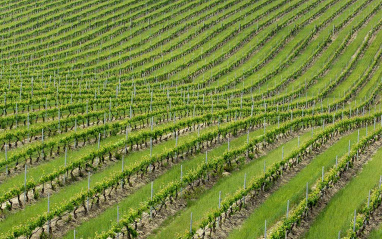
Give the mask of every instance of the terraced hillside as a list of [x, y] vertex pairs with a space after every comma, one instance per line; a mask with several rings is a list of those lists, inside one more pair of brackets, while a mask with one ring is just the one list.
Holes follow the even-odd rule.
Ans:
[[0, 238], [275, 238], [382, 238], [382, 114], [381, 105], [382, 83], [382, 2], [377, 0], [127, 0], [106, 1], [102, 0], [4, 0], [0, 6], [0, 114]]

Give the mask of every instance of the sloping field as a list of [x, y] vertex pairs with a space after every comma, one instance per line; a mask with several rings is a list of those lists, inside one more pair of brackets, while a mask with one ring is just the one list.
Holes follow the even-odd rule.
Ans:
[[144, 1], [66, 0], [5, 0], [0, 7], [0, 238], [232, 238], [291, 238], [381, 238], [382, 232], [382, 91], [382, 2], [377, 0], [148, 0]]

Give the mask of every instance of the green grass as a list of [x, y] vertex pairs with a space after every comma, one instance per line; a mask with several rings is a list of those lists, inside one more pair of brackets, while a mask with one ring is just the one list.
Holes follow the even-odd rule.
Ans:
[[[41, 160], [39, 165], [27, 167], [27, 180], [32, 180], [37, 181], [41, 177], [52, 172], [57, 168], [63, 166], [65, 163], [65, 154], [61, 152], [61, 155], [57, 157], [52, 160], [45, 161]], [[75, 162], [85, 155], [89, 154], [93, 151], [97, 150], [99, 144], [95, 143], [96, 144], [88, 144], [83, 147], [78, 148], [73, 150], [68, 150], [67, 157], [67, 164]], [[15, 174], [5, 179], [0, 185], [0, 196], [6, 192], [12, 188], [16, 186], [24, 183], [24, 171], [20, 172], [22, 173]], [[125, 134], [121, 134], [114, 136], [103, 138], [100, 142], [100, 146], [104, 146], [111, 145], [120, 140], [125, 139]], [[169, 122], [155, 126], [155, 129], [160, 129], [169, 126], [173, 124], [173, 122]], [[133, 131], [128, 135], [132, 136], [140, 134], [142, 132], [151, 130], [152, 129], [144, 129], [137, 131]], [[82, 145], [82, 143], [79, 144]]]
[[[307, 69], [299, 78], [289, 83], [282, 92], [284, 95], [288, 95], [291, 90], [299, 88], [305, 84], [305, 79], [308, 81], [313, 76], [325, 65], [332, 56], [332, 54], [336, 51], [343, 41], [343, 40], [352, 28], [352, 25], [356, 23], [365, 17], [364, 13], [369, 12], [373, 8], [373, 4], [369, 4], [363, 12], [363, 14], [359, 14], [354, 17], [349, 24], [343, 27], [340, 31], [336, 33], [336, 37], [335, 38], [323, 53], [319, 56], [317, 58], [312, 66]], [[322, 36], [327, 35], [327, 31], [331, 29], [326, 28], [326, 29], [321, 31], [320, 35], [310, 44], [309, 44], [308, 48], [315, 48], [318, 43], [322, 40]], [[336, 18], [333, 22], [339, 22], [343, 20], [345, 16], [349, 14], [347, 10], [345, 14], [341, 14], [341, 16]], [[317, 84], [321, 83], [325, 84], [325, 81], [321, 81], [316, 83]], [[332, 28], [332, 25], [328, 26]], [[306, 51], [309, 52], [309, 50]]]
[[[8, 216], [2, 221], [1, 226], [8, 230], [13, 226], [18, 225], [41, 213], [45, 212], [47, 205], [47, 198], [42, 198], [34, 204], [29, 205], [21, 211], [23, 213], [16, 213], [10, 212]], [[87, 180], [81, 180], [62, 188], [50, 197], [51, 208], [59, 206], [68, 198], [72, 197], [79, 192], [87, 190]], [[97, 182], [100, 182], [111, 176], [116, 172], [120, 172], [123, 163], [119, 161], [110, 165], [103, 170], [92, 174], [91, 179], [91, 187], [95, 186]], [[138, 151], [134, 151], [125, 158], [124, 167], [127, 168], [132, 166], [149, 156], [149, 149]], [[175, 145], [175, 138], [153, 146], [153, 156], [164, 152]], [[194, 132], [184, 135], [178, 139], [178, 145], [181, 145], [190, 141], [197, 137], [197, 132]], [[208, 132], [218, 127], [216, 126], [210, 126], [212, 127], [201, 130], [201, 133]], [[38, 170], [33, 171], [33, 175], [38, 176]]]
[[[256, 74], [260, 77], [267, 74], [271, 72], [296, 50], [302, 40], [303, 40], [310, 34], [314, 27], [314, 26], [319, 24], [333, 14], [333, 13], [346, 3], [343, 1], [335, 4], [331, 7], [323, 14], [313, 19], [311, 23], [307, 25], [302, 29], [287, 43], [283, 50], [272, 59], [266, 66], [259, 70]], [[306, 61], [315, 50], [322, 40], [324, 38], [328, 35], [328, 29], [330, 29], [331, 25], [343, 20], [349, 13], [345, 11], [335, 18], [329, 23], [330, 27], [329, 26], [320, 30], [317, 38], [313, 38], [305, 49], [303, 49], [295, 59], [285, 67], [275, 76], [265, 84], [261, 85], [260, 92], [264, 92], [268, 91], [268, 88], [272, 88], [282, 76], [284, 80], [287, 75], [289, 75], [306, 62]], [[311, 11], [299, 19], [295, 24], [302, 22], [306, 19], [313, 16], [318, 10], [318, 9], [323, 6], [322, 3], [317, 10]], [[289, 32], [290, 28], [286, 28], [279, 32], [283, 36]], [[251, 80], [247, 79], [246, 82], [247, 85], [251, 85]], [[279, 39], [276, 39], [277, 41], [273, 43], [267, 44], [272, 46], [272, 45], [276, 44]], [[240, 84], [239, 88], [242, 86]]]
[[[286, 215], [286, 209], [287, 201], [290, 200], [290, 208], [293, 208], [297, 204], [305, 197], [306, 187], [307, 182], [311, 187], [321, 175], [323, 166], [325, 171], [328, 171], [335, 163], [336, 155], [339, 158], [345, 154], [348, 150], [349, 139], [353, 145], [357, 140], [358, 131], [356, 131], [342, 138], [329, 148], [318, 155], [305, 167], [288, 182], [273, 193], [260, 205], [252, 213], [244, 222], [240, 227], [232, 231], [229, 236], [230, 239], [243, 238], [256, 238], [264, 234], [264, 223], [267, 219], [267, 227], [270, 228], [276, 222]], [[361, 134], [365, 134], [365, 129], [362, 129]]]
[[[301, 17], [292, 22], [290, 25], [284, 28], [279, 31], [269, 40], [265, 46], [261, 46], [259, 50], [257, 50], [256, 54], [249, 59], [243, 64], [239, 67], [229, 73], [224, 77], [220, 80], [212, 84], [212, 87], [218, 86], [225, 83], [229, 79], [235, 78], [235, 77], [240, 75], [244, 71], [249, 69], [260, 62], [262, 62], [270, 51], [288, 34], [291, 28], [291, 24], [298, 24], [302, 22], [305, 18]], [[289, 54], [293, 51], [296, 46], [294, 45], [300, 40], [292, 40], [284, 46], [276, 56], [272, 60], [268, 61], [266, 65], [262, 67], [250, 77], [246, 77], [244, 81], [244, 86], [248, 86], [262, 76], [270, 72], [283, 61], [287, 58]], [[278, 21], [273, 23], [265, 28], [266, 30], [257, 35], [252, 41], [253, 43], [246, 46], [241, 53], [240, 51], [235, 54], [237, 59], [238, 59], [246, 52], [257, 43], [265, 38], [265, 35], [273, 29], [277, 25], [289, 18], [289, 17], [294, 16], [296, 11], [303, 9], [306, 5], [301, 5], [294, 11], [288, 13], [281, 17]], [[317, 8], [310, 12], [306, 17], [312, 16], [323, 5], [319, 5]], [[235, 87], [235, 89], [239, 89], [243, 88], [243, 83], [238, 83]], [[309, 29], [313, 26], [308, 26], [300, 31], [304, 33], [308, 32], [307, 28]], [[267, 17], [267, 18], [260, 22], [259, 24], [263, 23], [271, 17]]]
[[[150, 238], [170, 238], [174, 237], [178, 234], [184, 233], [189, 227], [190, 214], [193, 213], [193, 222], [196, 226], [211, 209], [218, 206], [218, 199], [219, 191], [221, 191], [223, 200], [226, 195], [234, 193], [239, 188], [243, 186], [244, 175], [247, 174], [247, 181], [249, 182], [252, 177], [256, 177], [263, 172], [264, 161], [269, 165], [270, 165], [281, 160], [282, 146], [280, 146], [275, 149], [270, 151], [264, 156], [249, 163], [241, 168], [241, 170], [232, 172], [230, 176], [221, 178], [212, 188], [205, 191], [197, 198], [195, 198], [188, 203], [187, 207], [175, 216], [168, 219]], [[297, 137], [283, 144], [284, 150], [284, 154], [286, 155], [297, 147]], [[300, 142], [302, 143], [311, 138], [311, 132], [308, 132], [301, 135]], [[317, 129], [316, 133], [320, 130], [321, 129]]]
[[361, 172], [357, 176], [352, 178], [350, 182], [333, 196], [328, 204], [314, 221], [309, 230], [304, 236], [304, 238], [336, 238], [340, 229], [345, 235], [344, 231], [348, 229], [351, 221], [354, 215], [354, 210], [358, 209], [366, 200], [369, 190], [376, 186], [382, 173], [382, 149], [379, 149], [375, 155], [364, 165]]
[[[375, 55], [378, 51], [382, 38], [382, 33], [380, 30], [376, 35], [375, 39], [369, 44], [362, 57], [357, 62], [351, 74], [343, 81], [339, 84], [337, 86], [327, 97], [329, 98], [333, 98], [335, 97], [339, 98], [343, 96], [344, 94], [344, 90], [349, 89], [351, 89], [353, 85], [354, 84], [360, 80], [360, 79], [366, 72], [371, 65], [374, 60]], [[358, 94], [357, 96], [358, 96], [362, 97], [363, 96]]]
[[[24, 144], [24, 145], [19, 142], [17, 148], [8, 148], [8, 153], [7, 151], [8, 158], [9, 158], [29, 148], [31, 148], [41, 143], [41, 139], [37, 139], [39, 140], [34, 140], [30, 143]], [[68, 132], [59, 133], [55, 135], [48, 137], [46, 132], [44, 132], [44, 142], [46, 143], [59, 141], [60, 140], [71, 135], [73, 131], [68, 130]], [[77, 129], [77, 133], [85, 132], [92, 129], [102, 126], [103, 125], [92, 125], [88, 127], [83, 128], [83, 126], [79, 125]], [[1, 153], [3, 154], [0, 154], [0, 161], [5, 161], [5, 154]], [[113, 122], [107, 124], [111, 125], [113, 123], [122, 122], [125, 120], [113, 120]], [[102, 137], [100, 142], [104, 142], [108, 143], [109, 141], [103, 137]], [[158, 127], [164, 127], [161, 125], [165, 125], [169, 123], [164, 123], [157, 126]], [[42, 132], [36, 136], [41, 137]], [[81, 139], [79, 145], [82, 145], [82, 141]], [[4, 166], [1, 170], [5, 171]], [[133, 134], [136, 134], [137, 131], [134, 131]]]
[[[232, 60], [233, 58], [238, 59], [242, 57], [243, 53], [247, 52], [260, 38], [257, 36], [255, 36], [247, 43], [242, 46], [230, 59], [226, 59], [221, 63], [217, 65], [195, 78], [194, 82], [203, 82], [210, 77], [212, 71], [212, 75], [220, 71], [222, 66], [226, 67], [228, 63], [229, 64], [233, 62]], [[252, 31], [254, 26], [255, 28], [257, 24], [256, 22], [253, 26], [243, 30], [234, 37], [227, 42], [214, 53], [204, 58], [202, 64], [208, 63], [227, 52], [246, 37]], [[249, 15], [234, 25], [236, 26], [240, 24], [243, 25], [249, 22], [257, 16], [279, 3], [279, 1], [276, 1], [269, 4], [260, 10], [256, 12]], [[224, 38], [232, 33], [226, 30], [221, 33], [206, 43], [206, 47], [203, 49], [208, 49], [216, 44]], [[182, 76], [186, 76], [190, 72], [192, 72], [201, 66], [200, 64], [195, 64], [187, 68], [177, 74], [176, 78], [179, 78], [178, 74]], [[285, 5], [278, 10], [269, 14], [266, 16], [261, 18], [257, 23], [260, 24], [273, 17], [282, 10], [287, 8], [289, 6]], [[259, 35], [263, 36], [267, 33], [273, 28], [268, 27], [262, 30], [261, 30]], [[212, 89], [216, 86], [216, 82], [211, 84]], [[291, 5], [292, 4], [299, 1], [291, 1]], [[231, 30], [236, 28], [230, 27]], [[193, 54], [192, 58], [196, 57]], [[224, 76], [224, 83], [226, 78]], [[249, 9], [244, 10], [248, 11]], [[230, 77], [229, 75], [226, 76]]]
[[[116, 209], [117, 205], [113, 206], [95, 218], [85, 222], [76, 228], [76, 235], [86, 237], [93, 237], [95, 232], [100, 232], [103, 230], [107, 230], [116, 218]], [[174, 166], [164, 174], [154, 180], [154, 190], [157, 191], [162, 187], [171, 182], [180, 178], [180, 167], [183, 166], [183, 172], [185, 176], [190, 170], [196, 169], [197, 166], [205, 161], [205, 153], [200, 153], [190, 159]], [[149, 199], [151, 187], [150, 183], [145, 185], [122, 201], [119, 204], [121, 216], [131, 208], [135, 208], [138, 207], [141, 201]], [[228, 143], [226, 142], [208, 151], [208, 158], [212, 159], [221, 155], [227, 148]], [[241, 146], [247, 141], [247, 136], [244, 135], [237, 138], [230, 140], [230, 148], [233, 149]], [[250, 139], [263, 134], [263, 128], [252, 132], [250, 132]], [[70, 231], [65, 238], [71, 238], [74, 232]]]
[[[379, 12], [371, 18], [371, 20], [360, 29], [353, 40], [341, 55], [331, 67], [329, 72], [323, 77], [319, 81], [319, 82], [308, 89], [308, 95], [316, 94], [325, 88], [325, 86], [334, 81], [341, 73], [345, 68], [348, 63], [351, 59], [352, 55], [354, 55], [357, 49], [361, 44], [368, 31], [377, 23], [382, 15], [382, 13]], [[328, 95], [323, 102], [325, 107], [328, 102], [331, 103], [334, 97], [338, 98], [338, 95]], [[344, 88], [336, 88], [341, 90], [343, 95], [343, 89], [347, 89], [348, 85]], [[360, 72], [355, 72], [356, 74], [360, 74]]]
[[[267, 101], [268, 113], [283, 98], [277, 112], [289, 112], [288, 104], [301, 103], [313, 99], [341, 74], [360, 46], [368, 32], [382, 20], [381, 8], [358, 30], [348, 45], [327, 70], [307, 89], [301, 90], [301, 97], [291, 94], [292, 90], [301, 87], [319, 71], [338, 48], [348, 33], [374, 9], [378, 1], [356, 0], [319, 30], [290, 62], [284, 63], [319, 24], [325, 21], [351, 0], [224, 0], [161, 0], [155, 1], [121, 0], [111, 3], [105, 0], [59, 0], [58, 5], [48, 0], [5, 0], [0, 8], [0, 31], [2, 38], [0, 45], [0, 59], [3, 65], [0, 69], [0, 123], [6, 126], [15, 114], [14, 106], [18, 104], [18, 114], [43, 113], [45, 99], [49, 100], [49, 111], [61, 107], [61, 117], [65, 119], [72, 107], [75, 116], [80, 114], [84, 102], [89, 101], [89, 114], [108, 108], [110, 99], [118, 112], [134, 107], [135, 114], [148, 111], [151, 93], [153, 93], [153, 109], [170, 112], [172, 107], [202, 105], [206, 108], [197, 112], [209, 113], [209, 106], [214, 105], [214, 112], [226, 109], [226, 104], [236, 108], [243, 99], [245, 116], [254, 99], [255, 115], [263, 110], [263, 101]], [[167, 217], [161, 225], [153, 230], [151, 238], [169, 238], [185, 232], [189, 227], [190, 212], [192, 212], [195, 227], [212, 209], [218, 207], [219, 190], [225, 198], [243, 186], [243, 177], [247, 174], [247, 181], [262, 175], [264, 162], [268, 165], [281, 160], [281, 145], [259, 158], [221, 176], [211, 188], [198, 187], [195, 192], [183, 196], [187, 202], [186, 207]], [[230, 234], [230, 238], [250, 238], [262, 235], [264, 220], [271, 226], [284, 217], [288, 198], [292, 208], [304, 197], [306, 181], [312, 184], [320, 177], [322, 165], [327, 170], [333, 165], [335, 157], [346, 153], [349, 138], [354, 142], [357, 132], [343, 138], [319, 155], [303, 169], [266, 199], [243, 223]], [[150, 196], [150, 180], [154, 180], [154, 192], [179, 179], [181, 164], [184, 175], [204, 163], [205, 153], [197, 153], [168, 168], [161, 175], [144, 177], [144, 183], [136, 186], [116, 205], [107, 206], [93, 218], [81, 217], [76, 228], [77, 237], [93, 237], [98, 233], [109, 229], [116, 221], [116, 209], [119, 205], [121, 218], [130, 208], [136, 208]], [[365, 199], [366, 182], [380, 167], [376, 159], [381, 156], [380, 151], [369, 164], [375, 164], [373, 169], [365, 168], [354, 181], [363, 188], [345, 208], [335, 203], [354, 191], [350, 183], [344, 189], [343, 196], [333, 199], [307, 235], [318, 238], [326, 238], [327, 234], [314, 234], [326, 225], [321, 221], [329, 215], [340, 222], [348, 220], [349, 211], [353, 210]], [[335, 87], [327, 92], [322, 105], [331, 104], [364, 74], [380, 46], [382, 30], [378, 29], [370, 44], [347, 77]], [[47, 209], [46, 194], [29, 205], [11, 211], [5, 210], [0, 213], [0, 235], [45, 213]], [[87, 190], [87, 177], [85, 176], [56, 189], [50, 197], [51, 209], [61, 206], [70, 198]], [[27, 180], [36, 181], [63, 166], [65, 161], [64, 152], [28, 166]], [[335, 34], [330, 42], [299, 75], [287, 77], [306, 62], [332, 31], [333, 26], [338, 27], [344, 20], [353, 15], [355, 9], [366, 2], [366, 6]], [[380, 65], [372, 77], [350, 99], [346, 107], [362, 104], [364, 98], [380, 85], [382, 70]], [[123, 170], [121, 160], [116, 160], [91, 173], [91, 187], [112, 177]], [[20, 170], [0, 180], [0, 196], [24, 184], [24, 170]], [[97, 143], [90, 143], [68, 152], [68, 165], [97, 150]], [[124, 161], [125, 170], [149, 158], [149, 148], [129, 152]], [[153, 145], [153, 155], [163, 154], [174, 148], [175, 139], [171, 138]], [[39, 139], [8, 150], [8, 158], [41, 144]], [[209, 159], [221, 156], [227, 149], [227, 143], [210, 146]], [[231, 150], [245, 145], [247, 137], [244, 132], [240, 137], [230, 139]], [[122, 134], [102, 138], [101, 146], [111, 145], [126, 137]], [[198, 137], [195, 131], [179, 136], [178, 146], [183, 145]], [[0, 136], [13, 132], [25, 131], [27, 127], [19, 120], [17, 128], [0, 130]], [[297, 137], [284, 143], [286, 155], [297, 146]], [[69, 131], [46, 138], [46, 143], [64, 138], [73, 133]], [[49, 118], [44, 124], [40, 117], [31, 127], [42, 127], [58, 120]], [[312, 137], [309, 130], [300, 134], [302, 143]], [[211, 132], [218, 127], [214, 125], [201, 129], [201, 135]], [[148, 126], [130, 133], [131, 137], [148, 131]], [[249, 133], [253, 139], [263, 134], [262, 128]], [[167, 122], [154, 127], [160, 130], [175, 123]], [[73, 238], [73, 230], [65, 229], [65, 238]], [[271, 72], [277, 72], [265, 82], [258, 82]], [[295, 26], [301, 26], [284, 42], [285, 38]], [[107, 123], [124, 122], [128, 119], [122, 117]], [[78, 133], [98, 126], [79, 127]], [[319, 111], [321, 99], [316, 99], [315, 112]], [[381, 110], [380, 97], [372, 102]], [[339, 230], [344, 227], [338, 223], [331, 230]], [[304, 14], [296, 14], [314, 3]], [[0, 154], [0, 162], [5, 161], [4, 150]], [[332, 3], [325, 11], [319, 12], [327, 3]], [[264, 44], [257, 44], [271, 34]], [[381, 229], [372, 232], [378, 237]], [[276, 54], [269, 55], [279, 45]], [[0, 168], [0, 173], [5, 173], [5, 166]], [[364, 172], [369, 173], [361, 183]], [[12, 168], [16, 163], [10, 163], [7, 168]], [[344, 211], [338, 214], [333, 208]], [[334, 223], [332, 218], [324, 223]], [[323, 129], [317, 126], [316, 133]], [[277, 127], [271, 124], [267, 129]]]

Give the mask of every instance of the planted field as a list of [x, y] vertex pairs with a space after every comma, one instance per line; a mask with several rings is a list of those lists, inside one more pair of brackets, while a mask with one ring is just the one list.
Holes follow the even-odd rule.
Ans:
[[0, 238], [306, 238], [380, 238], [382, 234], [382, 113], [381, 104], [382, 76], [382, 2], [375, 0], [198, 0], [120, 1], [89, 0], [83, 1], [9, 0], [0, 5], [0, 114]]

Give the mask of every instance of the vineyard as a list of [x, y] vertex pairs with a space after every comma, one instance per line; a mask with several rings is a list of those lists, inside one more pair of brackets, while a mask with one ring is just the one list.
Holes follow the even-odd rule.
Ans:
[[378, 0], [119, 0], [112, 1], [97, 0], [4, 0], [0, 7], [0, 238], [227, 238], [231, 239], [252, 238], [273, 239], [382, 238], [382, 2]]

